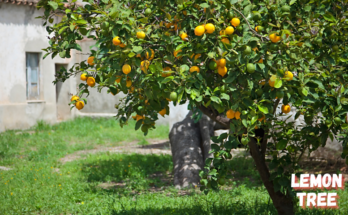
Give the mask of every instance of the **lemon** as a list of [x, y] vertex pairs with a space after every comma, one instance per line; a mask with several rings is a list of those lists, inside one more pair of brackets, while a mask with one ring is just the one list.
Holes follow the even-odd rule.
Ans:
[[247, 72], [251, 74], [255, 72], [256, 68], [256, 66], [254, 64], [250, 63], [248, 63], [247, 66]]
[[234, 18], [231, 20], [231, 24], [235, 27], [238, 27], [240, 25], [240, 21], [239, 18]]
[[227, 111], [226, 114], [227, 118], [231, 119], [235, 118], [235, 111], [234, 111], [231, 109]]
[[84, 74], [81, 74], [80, 78], [82, 81], [86, 81], [87, 79], [87, 73], [82, 73]]
[[205, 28], [206, 32], [210, 34], [214, 32], [215, 30], [215, 26], [213, 24], [209, 23], [205, 25]]
[[79, 98], [79, 97], [75, 95], [71, 97], [71, 102], [74, 101], [78, 100]]
[[177, 101], [177, 93], [175, 92], [171, 92], [170, 96], [170, 100], [173, 101]]
[[87, 80], [87, 85], [91, 87], [94, 87], [95, 85], [95, 78], [93, 77], [88, 77]]
[[187, 41], [188, 39], [188, 35], [186, 33], [182, 33], [180, 36], [182, 40]]
[[128, 64], [124, 64], [122, 68], [122, 72], [127, 75], [128, 74], [131, 72], [131, 66]]
[[197, 26], [194, 31], [195, 35], [197, 36], [201, 36], [205, 33], [205, 29], [204, 26]]
[[225, 33], [228, 35], [235, 33], [234, 32], [234, 28], [231, 26], [229, 26], [225, 29]]
[[112, 41], [114, 45], [118, 46], [119, 45], [121, 44], [121, 41], [119, 37], [117, 36], [115, 37], [114, 37]]
[[95, 57], [94, 56], [90, 56], [87, 60], [87, 63], [92, 66], [94, 65], [94, 59]]
[[145, 36], [145, 32], [141, 31], [140, 31], [136, 33], [136, 35], [138, 39], [144, 39], [146, 35]]
[[82, 101], [78, 101], [75, 103], [75, 107], [79, 110], [81, 110], [84, 106], [84, 102]]
[[199, 67], [195, 66], [192, 66], [189, 71], [192, 73], [196, 71], [198, 74], [200, 71]]
[[292, 110], [291, 109], [290, 105], [282, 105], [281, 109], [283, 113], [287, 114], [288, 113]]

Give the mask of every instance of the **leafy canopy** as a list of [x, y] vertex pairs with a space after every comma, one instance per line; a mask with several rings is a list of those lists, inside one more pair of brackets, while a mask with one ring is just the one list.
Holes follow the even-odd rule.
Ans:
[[[134, 112], [139, 115], [136, 129], [141, 128], [145, 134], [154, 127], [159, 111], [163, 115], [169, 113], [168, 105], [171, 92], [175, 92], [176, 104], [190, 102], [190, 108], [195, 111], [197, 120], [201, 114], [200, 110], [208, 110], [215, 116], [226, 113], [230, 109], [241, 114], [227, 122], [232, 132], [213, 139], [217, 144], [212, 144], [212, 152], [216, 154], [216, 158], [207, 160], [207, 171], [201, 173], [202, 183], [208, 187], [217, 187], [217, 182], [226, 176], [225, 159], [231, 157], [230, 150], [241, 142], [246, 145], [253, 136], [269, 149], [275, 149], [270, 152], [273, 157], [270, 161], [271, 178], [274, 182], [276, 190], [287, 191], [290, 187], [289, 174], [296, 170], [296, 163], [305, 150], [312, 151], [325, 144], [328, 138], [337, 138], [343, 141], [344, 151], [342, 158], [346, 157], [348, 152], [347, 139], [344, 130], [348, 128], [345, 117], [348, 111], [347, 39], [347, 1], [320, 0], [237, 0], [195, 1], [183, 0], [141, 1], [135, 0], [123, 1], [111, 0], [85, 1], [85, 5], [73, 4], [58, 0], [51, 1], [41, 0], [37, 7], [46, 9], [43, 17], [47, 31], [52, 35], [46, 53], [51, 55], [69, 58], [71, 49], [82, 50], [78, 42], [86, 37], [95, 40], [95, 49], [90, 51], [90, 56], [95, 56], [93, 65], [82, 62], [76, 65], [68, 71], [62, 71], [56, 79], [63, 81], [73, 75], [84, 73], [89, 77], [94, 77], [97, 89], [108, 88], [113, 95], [123, 91], [125, 95], [122, 105], [117, 106], [121, 124], [126, 123]], [[297, 126], [292, 122], [280, 120], [279, 116], [291, 116], [293, 113], [296, 118], [304, 117], [306, 124]], [[289, 105], [293, 112], [279, 114], [275, 111], [280, 101], [285, 105]], [[89, 86], [84, 83], [80, 85], [80, 97], [89, 92]], [[128, 63], [132, 70], [126, 75], [121, 69]], [[266, 135], [262, 136], [255, 134], [256, 128], [262, 128]], [[59, 23], [53, 23], [53, 15], [61, 16]], [[231, 22], [233, 18], [238, 18], [241, 23]], [[200, 28], [195, 28], [203, 24], [203, 35]], [[272, 137], [272, 141], [267, 143], [268, 137]], [[220, 59], [225, 59], [225, 67]], [[213, 24], [214, 31], [208, 23]], [[284, 156], [276, 156], [281, 152]], [[115, 43], [114, 37], [119, 37]]]

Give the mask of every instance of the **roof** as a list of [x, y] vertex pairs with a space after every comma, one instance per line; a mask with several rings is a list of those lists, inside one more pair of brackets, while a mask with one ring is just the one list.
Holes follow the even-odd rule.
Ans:
[[40, 0], [0, 0], [0, 2], [7, 3], [15, 4], [17, 5], [24, 4], [22, 5], [36, 6], [39, 1]]

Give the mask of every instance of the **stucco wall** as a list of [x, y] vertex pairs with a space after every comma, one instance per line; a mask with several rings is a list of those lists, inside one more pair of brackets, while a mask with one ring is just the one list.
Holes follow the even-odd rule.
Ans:
[[[41, 20], [34, 18], [43, 14], [43, 11], [26, 5], [17, 5], [0, 3], [0, 72], [2, 83], [0, 86], [0, 131], [7, 129], [20, 129], [27, 128], [35, 124], [39, 120], [44, 120], [50, 123], [55, 122], [57, 118], [56, 105], [56, 90], [53, 84], [55, 69], [55, 64], [71, 64], [75, 59], [62, 59], [58, 57], [52, 60], [49, 56], [44, 60], [40, 59], [40, 64], [39, 68], [40, 72], [40, 100], [33, 102], [26, 101], [26, 52], [44, 53], [41, 49], [46, 48], [48, 44], [47, 34]], [[74, 80], [69, 80], [70, 84], [67, 86], [75, 85]]]

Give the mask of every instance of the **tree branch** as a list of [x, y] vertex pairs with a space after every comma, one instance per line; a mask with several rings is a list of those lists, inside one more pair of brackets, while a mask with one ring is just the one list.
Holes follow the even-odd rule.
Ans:
[[264, 37], [256, 32], [253, 28], [251, 28], [250, 24], [246, 18], [240, 11], [233, 7], [232, 8], [232, 9], [238, 12], [244, 19], [247, 23], [249, 27], [249, 28], [252, 32], [252, 33], [261, 38], [261, 39], [263, 43], [263, 38], [264, 38], [269, 41], [270, 39], [266, 37]]
[[230, 127], [230, 119], [222, 117], [222, 116], [217, 115], [212, 111], [202, 105], [197, 105], [197, 109], [198, 108], [206, 115], [214, 121], [218, 123], [227, 129], [231, 128]]

